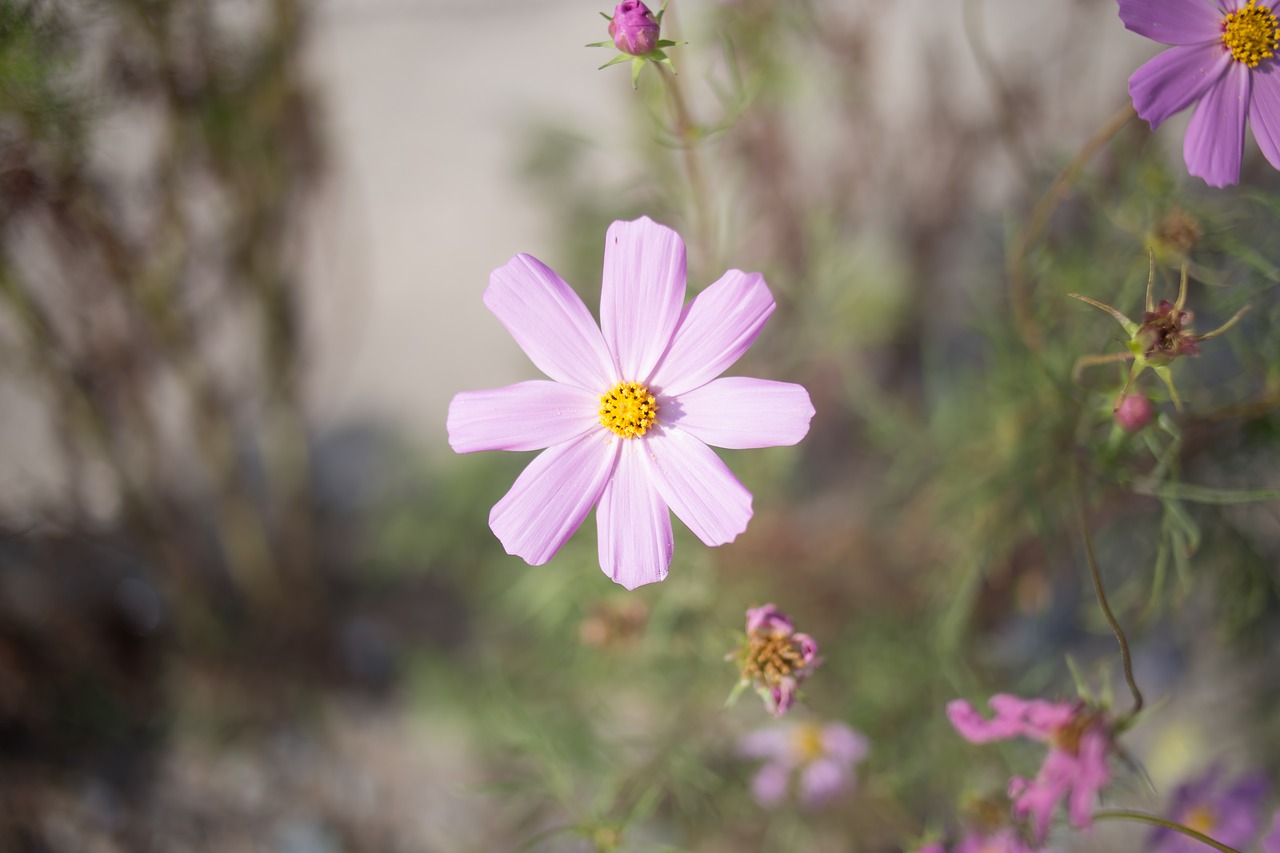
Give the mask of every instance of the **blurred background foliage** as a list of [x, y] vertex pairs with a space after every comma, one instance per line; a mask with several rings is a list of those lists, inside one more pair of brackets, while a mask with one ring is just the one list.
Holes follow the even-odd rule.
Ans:
[[[735, 544], [708, 551], [680, 526], [670, 580], [627, 594], [598, 573], [592, 520], [547, 567], [530, 568], [501, 553], [486, 516], [528, 460], [500, 454], [450, 459], [376, 427], [316, 435], [303, 404], [301, 229], [326, 164], [315, 93], [299, 67], [308, 9], [293, 0], [240, 4], [180, 0], [0, 2], [0, 337], [4, 377], [40, 399], [57, 442], [62, 498], [0, 533], [0, 847], [31, 851], [112, 850], [898, 850], [961, 825], [1012, 773], [1032, 770], [1034, 750], [976, 750], [956, 738], [941, 713], [947, 699], [1005, 693], [1074, 696], [1068, 654], [1086, 681], [1126, 706], [1115, 643], [1092, 597], [1080, 520], [1085, 520], [1152, 709], [1125, 741], [1160, 789], [1218, 759], [1237, 767], [1280, 768], [1279, 442], [1280, 181], [1252, 151], [1239, 189], [1207, 191], [1135, 120], [1097, 110], [1082, 113], [1100, 132], [1073, 128], [1071, 81], [1093, 60], [1085, 40], [1066, 37], [1056, 60], [998, 67], [988, 55], [978, 2], [964, 2], [964, 38], [913, 46], [916, 71], [943, 80], [949, 63], [975, 57], [985, 72], [993, 109], [968, 110], [940, 84], [892, 127], [866, 120], [870, 103], [892, 89], [867, 46], [896, 36], [873, 7], [820, 1], [675, 3], [668, 15], [685, 112], [650, 68], [632, 101], [633, 131], [624, 143], [552, 124], [529, 127], [522, 178], [543, 197], [563, 243], [536, 249], [594, 306], [606, 225], [644, 212], [686, 234], [694, 292], [731, 266], [764, 271], [779, 304], [766, 332], [734, 372], [804, 383], [819, 413], [801, 446], [722, 455], [755, 495], [755, 519]], [[820, 642], [824, 661], [795, 716], [848, 722], [872, 742], [855, 791], [820, 811], [756, 806], [736, 739], [771, 722], [750, 696], [726, 708], [745, 608], [773, 600]], [[1128, 367], [1072, 368], [1080, 357], [1123, 349], [1120, 327], [1071, 291], [1140, 315], [1152, 255], [1156, 298], [1173, 298], [1185, 263], [1195, 330], [1205, 333], [1250, 304], [1240, 324], [1173, 366], [1185, 410], [1147, 373], [1136, 384], [1157, 403], [1157, 421], [1130, 435], [1111, 416]], [[628, 144], [638, 172], [604, 185], [575, 166], [592, 146]], [[1121, 772], [1112, 801], [1158, 810], [1161, 797], [1133, 770]], [[1087, 33], [1109, 2], [1081, 0], [1060, 11], [1064, 34]], [[1133, 849], [1134, 837], [1109, 828], [1060, 842], [1063, 849]]]

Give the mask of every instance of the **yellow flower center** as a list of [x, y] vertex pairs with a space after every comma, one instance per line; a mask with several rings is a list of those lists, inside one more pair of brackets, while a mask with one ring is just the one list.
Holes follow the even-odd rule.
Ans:
[[642, 436], [653, 426], [657, 419], [658, 406], [655, 398], [644, 385], [636, 382], [620, 382], [601, 396], [599, 414], [601, 424], [619, 436], [625, 438]]
[[1206, 834], [1214, 830], [1217, 824], [1217, 817], [1214, 811], [1206, 805], [1201, 804], [1196, 806], [1187, 813], [1184, 822], [1186, 826], [1199, 832]]
[[793, 736], [795, 753], [802, 763], [807, 764], [822, 757], [826, 752], [823, 743], [821, 727], [813, 724], [801, 724], [795, 731]]
[[1280, 21], [1270, 9], [1258, 6], [1256, 0], [1250, 0], [1245, 7], [1226, 15], [1222, 20], [1223, 33], [1221, 37], [1223, 43], [1231, 52], [1233, 59], [1252, 68], [1257, 67], [1262, 59], [1271, 58], [1280, 45]]
[[795, 672], [804, 667], [804, 652], [800, 645], [789, 635], [779, 635], [754, 633], [750, 637], [746, 654], [743, 660], [742, 677], [748, 681], [759, 681], [770, 687], [780, 686], [785, 679], [793, 676]]

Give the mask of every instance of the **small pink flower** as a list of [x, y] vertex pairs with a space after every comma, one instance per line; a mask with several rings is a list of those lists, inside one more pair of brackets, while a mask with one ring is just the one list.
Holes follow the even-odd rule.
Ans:
[[1151, 421], [1155, 409], [1149, 399], [1144, 394], [1129, 394], [1122, 398], [1114, 413], [1115, 422], [1126, 432], [1133, 433], [1139, 431]]
[[776, 306], [761, 274], [731, 270], [686, 305], [686, 247], [677, 233], [646, 218], [611, 224], [606, 236], [599, 328], [579, 296], [553, 271], [529, 255], [518, 255], [493, 273], [483, 299], [529, 357], [553, 381], [535, 380], [497, 389], [459, 393], [450, 404], [447, 422], [450, 446], [458, 453], [492, 450], [542, 450], [490, 512], [490, 527], [508, 552], [535, 566], [547, 563], [596, 506], [599, 562], [604, 573], [628, 589], [665, 579], [673, 554], [672, 511], [709, 547], [729, 543], [744, 531], [752, 514], [752, 496], [708, 445], [737, 449], [796, 444], [806, 434], [814, 412], [807, 392], [800, 385], [741, 377], [715, 378], [745, 353]]
[[639, 0], [626, 0], [617, 5], [609, 25], [608, 30], [616, 48], [621, 52], [634, 56], [645, 56], [651, 53], [658, 47], [660, 24], [658, 20], [645, 4]]
[[783, 717], [793, 705], [800, 684], [821, 662], [816, 641], [808, 634], [796, 632], [790, 618], [783, 614], [772, 603], [747, 610], [747, 641], [736, 654], [741, 673], [741, 685], [753, 686], [764, 701], [767, 709], [776, 717]]
[[991, 697], [989, 704], [996, 714], [988, 721], [965, 700], [954, 700], [947, 705], [948, 718], [961, 736], [974, 743], [1025, 737], [1046, 743], [1051, 747], [1035, 780], [1013, 777], [1008, 789], [1016, 816], [1032, 816], [1037, 837], [1042, 840], [1047, 835], [1052, 815], [1058, 803], [1066, 799], [1070, 822], [1078, 828], [1090, 828], [1097, 794], [1110, 780], [1107, 758], [1112, 746], [1110, 726], [1100, 714], [1082, 703], [1049, 702], [1042, 700], [1026, 700], [1004, 694]]
[[846, 725], [837, 722], [824, 725], [805, 723], [761, 729], [746, 735], [739, 743], [738, 752], [745, 757], [766, 760], [752, 782], [753, 795], [760, 804], [767, 807], [776, 806], [785, 798], [794, 776], [798, 776], [797, 794], [801, 805], [812, 808], [825, 804], [853, 787], [855, 780], [853, 769], [867, 754], [867, 743], [864, 737]]

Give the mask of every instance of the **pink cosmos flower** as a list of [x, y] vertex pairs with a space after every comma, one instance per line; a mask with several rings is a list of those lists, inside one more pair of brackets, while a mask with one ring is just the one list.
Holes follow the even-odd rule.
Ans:
[[760, 804], [767, 807], [776, 806], [785, 798], [794, 776], [798, 774], [797, 793], [801, 805], [812, 808], [825, 804], [853, 787], [855, 780], [853, 769], [867, 754], [867, 740], [844, 723], [834, 722], [824, 725], [803, 723], [786, 726], [776, 726], [752, 732], [741, 739], [738, 746], [739, 753], [745, 757], [766, 760], [752, 782], [752, 794]]
[[1097, 794], [1110, 780], [1107, 757], [1112, 745], [1110, 727], [1102, 716], [1082, 703], [1050, 702], [1042, 700], [1025, 700], [1009, 695], [995, 695], [988, 702], [995, 713], [994, 719], [986, 720], [965, 700], [955, 700], [947, 704], [947, 716], [960, 735], [975, 744], [1024, 736], [1049, 744], [1050, 750], [1034, 781], [1015, 776], [1008, 785], [1014, 812], [1019, 817], [1032, 816], [1037, 837], [1042, 841], [1047, 835], [1051, 818], [1058, 803], [1066, 797], [1071, 824], [1079, 828], [1088, 828], [1092, 823], [1092, 814]]
[[606, 236], [599, 328], [580, 298], [557, 274], [533, 257], [521, 254], [493, 272], [483, 300], [538, 368], [549, 377], [497, 389], [459, 393], [450, 403], [447, 426], [451, 448], [460, 453], [488, 450], [542, 450], [490, 512], [490, 527], [508, 552], [534, 565], [546, 564], [596, 506], [599, 561], [604, 572], [628, 589], [665, 579], [673, 555], [672, 511], [709, 547], [730, 542], [745, 529], [752, 514], [751, 494], [707, 445], [736, 449], [796, 444], [806, 433], [814, 411], [805, 388], [795, 384], [740, 377], [715, 378], [747, 351], [776, 305], [761, 274], [731, 270], [685, 306], [686, 248], [676, 232], [643, 218], [611, 224]]
[[1130, 78], [1129, 89], [1136, 112], [1155, 129], [1170, 116], [1198, 103], [1184, 139], [1184, 159], [1190, 173], [1219, 188], [1239, 181], [1246, 119], [1267, 161], [1280, 169], [1280, 72], [1275, 55], [1280, 39], [1280, 22], [1275, 13], [1275, 0], [1118, 0], [1120, 17], [1129, 30], [1173, 47], [1143, 64]]

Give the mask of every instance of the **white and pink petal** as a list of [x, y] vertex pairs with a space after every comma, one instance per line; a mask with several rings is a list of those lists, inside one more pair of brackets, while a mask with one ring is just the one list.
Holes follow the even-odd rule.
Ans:
[[539, 450], [570, 440], [599, 427], [597, 395], [574, 386], [543, 380], [534, 380], [500, 388], [458, 393], [450, 403], [446, 423], [450, 446], [457, 453], [497, 450], [520, 451]]
[[740, 358], [756, 339], [775, 308], [775, 303], [762, 274], [730, 270], [686, 306], [675, 331], [670, 347], [649, 379], [649, 384], [668, 396], [678, 396], [701, 386], [718, 376]]
[[583, 437], [548, 448], [533, 460], [502, 499], [490, 510], [490, 527], [509, 554], [519, 556], [531, 565], [542, 565], [552, 557], [580, 525], [599, 498], [616, 464], [618, 441], [604, 438], [599, 431], [592, 431]]
[[616, 381], [612, 358], [599, 329], [582, 300], [555, 272], [530, 255], [520, 254], [493, 272], [483, 298], [486, 305], [504, 325], [521, 348], [541, 371], [553, 380], [601, 393]]
[[640, 440], [619, 440], [621, 445], [617, 463], [603, 490], [597, 509], [598, 547], [601, 569], [613, 580], [628, 589], [664, 580], [667, 575], [673, 554], [673, 537], [669, 509], [659, 494], [643, 458], [645, 448]]
[[743, 377], [722, 377], [660, 405], [663, 424], [687, 432], [708, 445], [731, 449], [743, 449], [795, 445], [807, 434], [814, 411], [808, 392], [798, 384]]
[[659, 428], [641, 439], [648, 452], [642, 458], [648, 462], [651, 475], [660, 495], [674, 513], [705, 544], [713, 547], [731, 542], [745, 530], [752, 515], [752, 496], [712, 450], [693, 436], [680, 430]]
[[625, 381], [644, 381], [666, 350], [681, 314], [686, 288], [686, 250], [683, 241], [675, 231], [643, 217], [631, 222], [617, 221], [611, 225], [606, 235], [600, 308], [601, 327], [621, 379]]

